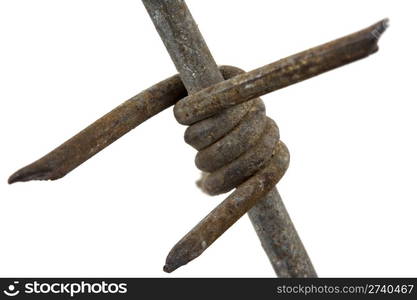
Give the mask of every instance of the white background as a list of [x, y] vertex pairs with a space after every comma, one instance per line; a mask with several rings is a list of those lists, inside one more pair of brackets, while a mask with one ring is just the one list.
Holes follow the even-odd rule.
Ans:
[[[199, 171], [193, 166], [195, 151], [183, 142], [184, 127], [176, 123], [171, 108], [137, 128], [58, 181], [19, 183], [9, 186], [6, 182], [10, 173], [47, 153], [99, 117], [143, 89], [175, 73], [174, 67], [141, 2], [137, 0], [60, 0], [1, 0], [0, 5], [0, 124], [1, 131], [0, 180], [0, 276], [245, 276], [266, 277], [274, 274], [247, 217], [243, 217], [199, 258], [169, 275], [161, 270], [170, 248], [225, 196], [211, 198], [201, 193], [194, 183], [199, 177]], [[266, 103], [268, 115], [276, 120], [292, 156], [289, 170], [278, 186], [288, 210], [320, 276], [417, 276], [417, 194], [416, 183], [417, 157], [416, 81], [415, 77], [417, 45], [414, 1], [205, 1], [189, 0], [188, 4], [218, 64], [234, 65], [250, 70], [292, 54], [364, 28], [385, 17], [390, 17], [391, 26], [380, 42], [380, 52], [366, 59], [263, 97]]]

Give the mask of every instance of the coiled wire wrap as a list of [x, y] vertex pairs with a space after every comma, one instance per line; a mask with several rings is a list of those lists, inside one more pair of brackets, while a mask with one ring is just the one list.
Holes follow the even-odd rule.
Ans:
[[[204, 173], [198, 184], [201, 189], [210, 195], [216, 195], [225, 193], [237, 187], [265, 166], [271, 159], [279, 142], [279, 130], [275, 122], [266, 116], [264, 103], [259, 97], [231, 107], [214, 116], [196, 122], [187, 128], [184, 138], [186, 142], [198, 151], [195, 160], [196, 167]], [[245, 72], [239, 68], [227, 66], [221, 68], [224, 77], [228, 79]], [[290, 155], [285, 148], [286, 156]]]
[[[168, 255], [163, 270], [170, 272], [199, 256], [219, 237], [241, 217], [272, 190], [287, 170], [289, 162], [288, 148], [279, 140], [279, 131], [274, 121], [265, 115], [265, 107], [262, 99], [256, 98], [251, 100], [228, 108], [213, 116], [200, 120], [194, 118], [194, 123], [185, 131], [185, 141], [198, 150], [195, 161], [198, 168], [203, 171], [203, 175], [198, 184], [204, 191], [211, 195], [221, 194], [236, 188], [227, 198], [218, 205], [175, 245]], [[221, 68], [223, 76], [227, 79], [242, 73], [243, 71], [234, 67], [227, 66]], [[177, 118], [178, 108], [187, 107], [187, 98], [183, 98], [177, 102], [173, 109]], [[182, 120], [178, 121], [183, 124]]]

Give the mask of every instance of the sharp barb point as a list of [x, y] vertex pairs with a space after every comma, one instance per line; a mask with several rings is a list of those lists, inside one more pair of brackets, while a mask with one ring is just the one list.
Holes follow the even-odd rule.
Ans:
[[375, 41], [379, 41], [379, 40], [382, 35], [386, 30], [389, 26], [389, 19], [387, 18], [384, 19], [371, 26], [372, 30], [371, 31], [372, 36], [377, 40]]
[[32, 165], [29, 165], [17, 171], [10, 176], [7, 183], [12, 184], [18, 182], [24, 182], [34, 180], [49, 180], [56, 179], [51, 177], [51, 170], [49, 169], [42, 168], [36, 167]]
[[170, 273], [174, 271], [176, 269], [174, 268], [170, 265], [166, 264], [163, 268], [163, 271], [167, 273]]

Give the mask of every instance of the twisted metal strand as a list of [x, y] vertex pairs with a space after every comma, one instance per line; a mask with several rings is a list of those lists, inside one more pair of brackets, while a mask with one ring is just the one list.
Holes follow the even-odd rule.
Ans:
[[[177, 119], [181, 124], [191, 125], [186, 131], [184, 140], [199, 151], [196, 157], [196, 164], [204, 173], [199, 183], [202, 189], [212, 195], [223, 193], [237, 187], [230, 195], [184, 237], [171, 251], [167, 259], [165, 270], [171, 271], [197, 257], [226, 230], [247, 211], [251, 220], [276, 273], [281, 277], [316, 277], [314, 269], [277, 191], [274, 187], [286, 171], [289, 161], [288, 151], [279, 138], [278, 129], [273, 121], [266, 116], [263, 101], [254, 98], [309, 78], [367, 56], [377, 51], [379, 38], [388, 25], [388, 20], [383, 20], [361, 31], [246, 73], [234, 67], [224, 67], [221, 72], [227, 81], [221, 81], [210, 54], [183, 1], [171, 1], [170, 4], [179, 18], [175, 19], [176, 24], [171, 24], [183, 34], [182, 26], [189, 26], [196, 34], [185, 37], [201, 50], [196, 52], [196, 48], [187, 48], [190, 53], [174, 59], [181, 74], [164, 80], [125, 102], [40, 159], [14, 173], [9, 179], [9, 183], [33, 180], [54, 180], [62, 177], [138, 125], [175, 103], [174, 111]], [[182, 47], [181, 40], [176, 39], [168, 48]], [[193, 70], [187, 68], [195, 63], [197, 68]], [[150, 6], [158, 2], [145, 0]], [[170, 31], [159, 30], [162, 36]], [[168, 38], [165, 42], [173, 41]]]
[[[235, 188], [238, 188], [219, 205], [184, 237], [173, 249], [168, 256], [164, 270], [170, 272], [187, 263], [198, 256], [257, 202], [270, 191], [284, 174], [289, 165], [289, 153], [286, 147], [279, 139], [279, 130], [274, 121], [266, 116], [264, 103], [259, 97], [227, 109], [215, 116], [197, 121], [188, 128], [185, 133], [185, 141], [198, 150], [195, 161], [198, 168], [205, 172], [198, 185], [211, 196], [227, 192]], [[244, 73], [241, 69], [229, 66], [223, 69], [226, 79]]]

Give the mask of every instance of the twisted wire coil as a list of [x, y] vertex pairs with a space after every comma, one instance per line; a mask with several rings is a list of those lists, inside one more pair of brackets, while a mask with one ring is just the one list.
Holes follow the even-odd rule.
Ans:
[[[266, 116], [264, 103], [259, 97], [228, 108], [214, 116], [200, 120], [188, 127], [184, 136], [185, 141], [198, 151], [195, 160], [196, 167], [204, 172], [202, 177], [198, 184], [201, 189], [210, 195], [216, 195], [228, 192], [237, 187], [265, 166], [271, 159], [279, 142], [279, 130], [275, 122]], [[228, 66], [221, 68], [223, 76], [227, 79], [245, 72], [239, 68]], [[286, 155], [290, 155], [285, 148]], [[177, 103], [175, 109], [179, 108]]]

